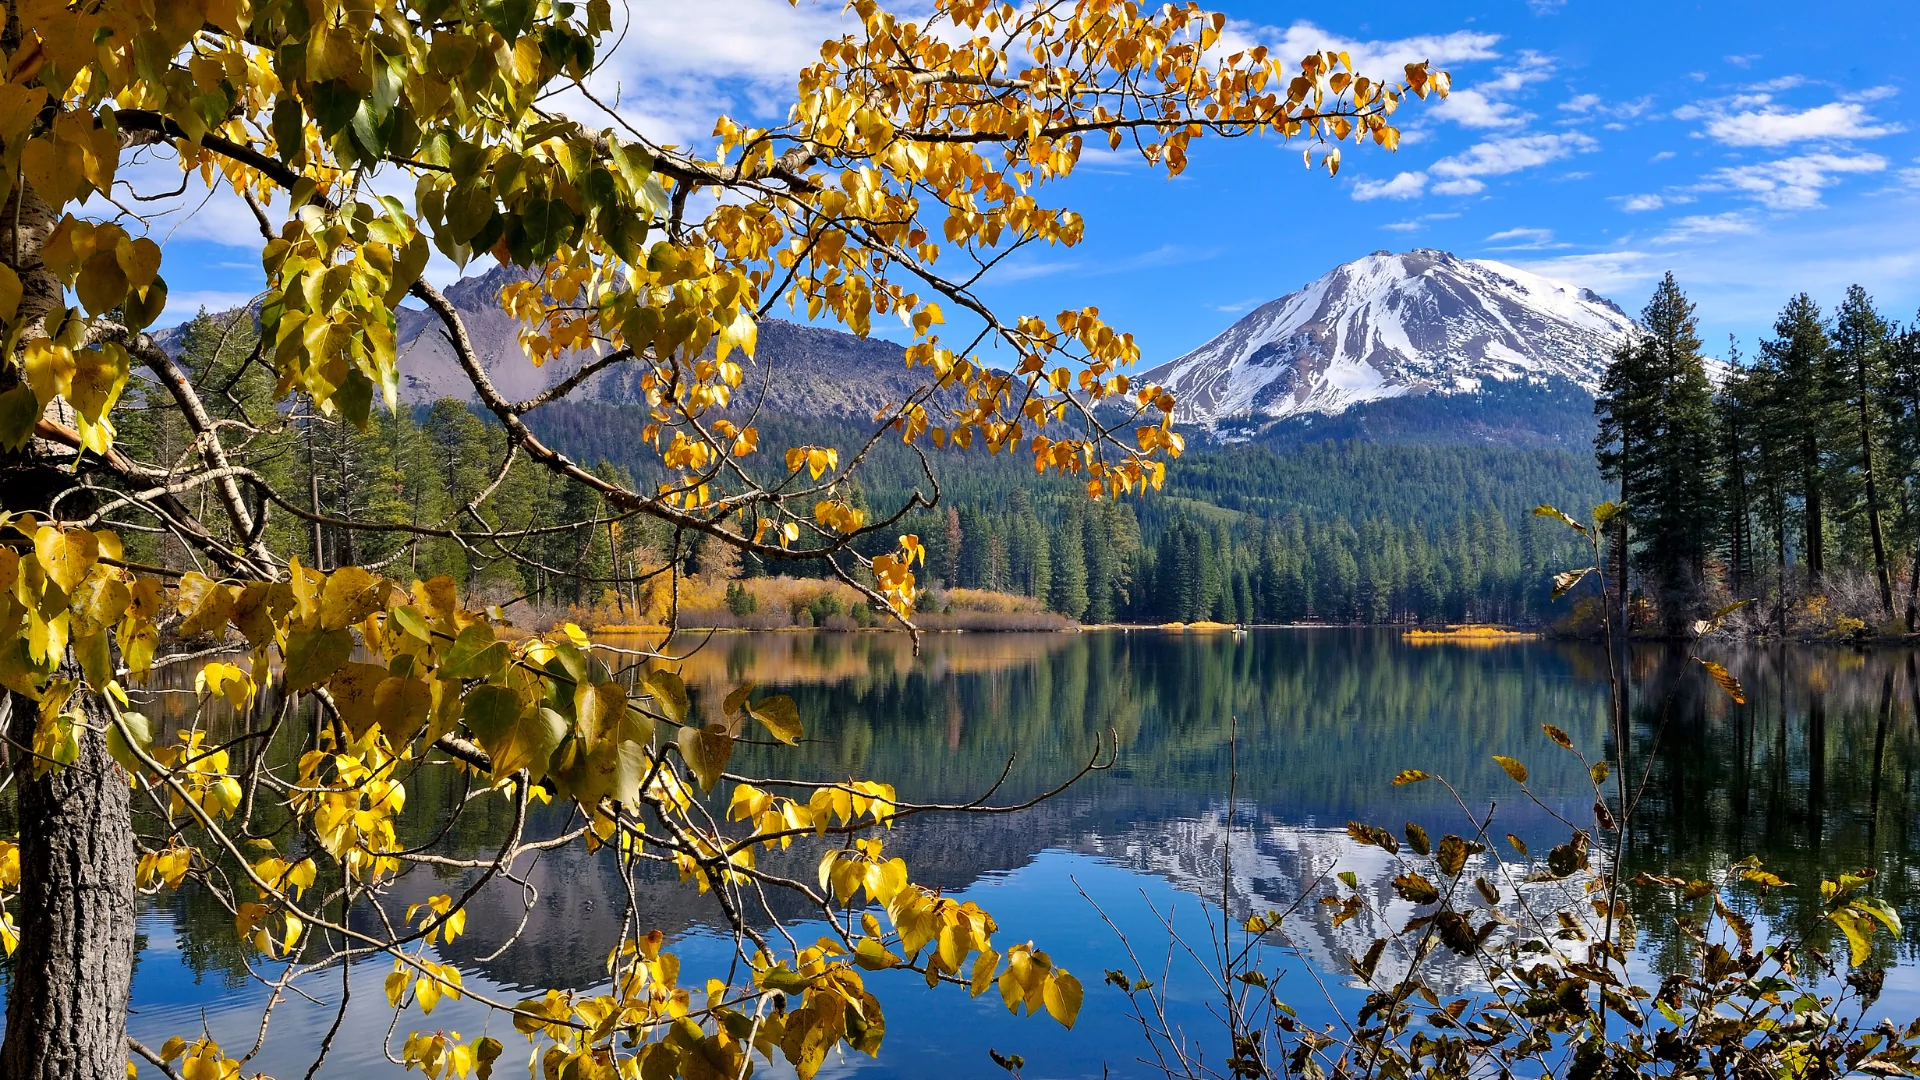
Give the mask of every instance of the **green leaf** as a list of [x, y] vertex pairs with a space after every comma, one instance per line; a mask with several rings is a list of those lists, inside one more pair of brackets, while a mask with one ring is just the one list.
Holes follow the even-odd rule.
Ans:
[[286, 692], [297, 693], [311, 689], [326, 681], [350, 659], [353, 648], [353, 640], [348, 630], [297, 629], [289, 631], [283, 651]]
[[392, 623], [408, 634], [421, 641], [431, 641], [431, 633], [424, 618], [416, 607], [402, 606], [393, 609], [389, 614]]
[[364, 161], [371, 163], [385, 157], [388, 125], [384, 123], [376, 116], [371, 102], [362, 99], [358, 104], [351, 120], [351, 127], [354, 143], [360, 152]]
[[530, 28], [535, 10], [534, 0], [485, 0], [480, 6], [481, 17], [504, 37], [509, 47]]
[[20, 450], [28, 444], [41, 411], [40, 404], [30, 388], [23, 382], [0, 394], [0, 447], [10, 451]]
[[1898, 913], [1882, 899], [1868, 896], [1857, 899], [1851, 905], [1882, 923], [1890, 934], [1897, 936], [1902, 933], [1902, 925]]
[[506, 749], [523, 710], [523, 704], [519, 694], [507, 687], [495, 685], [483, 685], [474, 688], [467, 696], [463, 710], [463, 720], [479, 742], [492, 755], [497, 756]]
[[460, 632], [441, 662], [440, 673], [443, 677], [459, 679], [478, 678], [492, 678], [503, 670], [507, 657], [506, 644], [496, 640], [492, 627], [483, 622], [474, 622]]
[[122, 724], [135, 743], [143, 751], [149, 748], [153, 742], [149, 720], [144, 715], [133, 712], [123, 712], [118, 715], [121, 723], [108, 725], [106, 739], [109, 751], [115, 759], [130, 774], [136, 774], [142, 766], [121, 730]]

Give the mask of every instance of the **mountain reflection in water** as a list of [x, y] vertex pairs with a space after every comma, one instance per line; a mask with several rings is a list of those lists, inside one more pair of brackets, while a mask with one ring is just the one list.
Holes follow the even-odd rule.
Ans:
[[[719, 635], [684, 666], [697, 709], [715, 709], [724, 690], [746, 679], [796, 698], [810, 738], [798, 749], [740, 748], [737, 770], [809, 779], [876, 778], [917, 802], [974, 798], [1015, 765], [994, 801], [1014, 802], [1048, 789], [1117, 737], [1118, 765], [1024, 814], [912, 820], [886, 839], [922, 882], [977, 900], [999, 919], [1001, 944], [1034, 939], [1087, 984], [1088, 1002], [1076, 1030], [1007, 1016], [993, 993], [976, 1000], [890, 973], [876, 976], [890, 1021], [882, 1057], [829, 1066], [870, 1075], [996, 1075], [984, 1048], [1025, 1054], [1029, 1076], [1146, 1075], [1118, 993], [1099, 980], [1125, 956], [1080, 892], [1091, 895], [1147, 953], [1166, 943], [1153, 909], [1179, 908], [1182, 929], [1207, 935], [1199, 901], [1219, 904], [1222, 854], [1230, 841], [1234, 917], [1289, 905], [1336, 870], [1354, 870], [1392, 923], [1410, 913], [1388, 890], [1383, 853], [1352, 844], [1346, 821], [1465, 832], [1466, 815], [1437, 784], [1390, 787], [1393, 772], [1412, 766], [1449, 778], [1478, 814], [1495, 804], [1490, 836], [1513, 832], [1533, 847], [1566, 839], [1553, 813], [1583, 821], [1592, 798], [1580, 762], [1540, 734], [1552, 722], [1595, 760], [1605, 751], [1605, 655], [1591, 646], [1528, 640], [1493, 648], [1410, 647], [1390, 630], [1284, 630], [1230, 634], [1133, 633], [928, 635], [919, 654], [897, 633]], [[1724, 645], [1712, 653], [1746, 684], [1748, 705], [1733, 705], [1684, 654], [1650, 646], [1633, 653], [1632, 759], [1650, 773], [1625, 868], [1704, 877], [1751, 853], [1796, 887], [1751, 900], [1751, 914], [1796, 930], [1810, 924], [1819, 876], [1868, 865], [1880, 870], [1880, 895], [1908, 914], [1917, 888], [1913, 780], [1920, 753], [1908, 652]], [[600, 983], [627, 895], [615, 865], [576, 846], [542, 855], [521, 884], [496, 880], [475, 899], [465, 936], [441, 950], [477, 989], [587, 988]], [[266, 989], [250, 977], [228, 916], [191, 892], [150, 902], [132, 1032], [150, 1044], [209, 1025], [231, 1048], [250, 1046]], [[1309, 903], [1289, 926], [1300, 949], [1282, 993], [1310, 1018], [1329, 1004], [1303, 964], [1325, 977], [1335, 1001], [1353, 1001], [1344, 962], [1386, 926], [1371, 917], [1337, 929]], [[668, 872], [645, 866], [633, 882], [647, 925], [667, 932], [691, 973], [725, 963], [732, 950], [710, 906]], [[301, 1076], [337, 1004], [340, 976], [320, 973], [303, 984], [325, 1004], [283, 1003], [257, 1068]], [[389, 1071], [378, 1042], [392, 1018], [379, 986], [389, 964], [356, 967], [349, 1039], [334, 1049], [327, 1076]], [[435, 836], [464, 783], [449, 770], [428, 770], [410, 788], [403, 841]], [[1668, 911], [1637, 898], [1642, 962], [1655, 971], [1680, 956]], [[475, 1037], [489, 1021], [464, 1001], [403, 1017], [397, 1034], [445, 1026]], [[494, 820], [475, 814], [447, 842], [461, 854], [487, 852], [508, 823], [503, 801]], [[1194, 1038], [1212, 1035], [1202, 975], [1190, 970], [1175, 1003]], [[415, 870], [394, 889], [396, 906], [455, 890], [460, 878]], [[1895, 973], [1878, 1008], [1905, 1019], [1920, 1009], [1914, 979]], [[1500, 753], [1524, 760], [1546, 809], [1527, 803], [1490, 757]], [[760, 865], [810, 878], [816, 850], [763, 853]], [[148, 714], [182, 719], [190, 695], [153, 696]], [[568, 813], [556, 805], [536, 815], [535, 829], [562, 830]], [[1471, 989], [1477, 973], [1461, 964], [1435, 981]], [[495, 1018], [512, 1064], [526, 1043]], [[1920, 920], [1909, 919], [1902, 960], [1920, 943]], [[191, 688], [192, 670], [171, 669], [169, 686]], [[783, 920], [805, 914], [772, 898]], [[534, 909], [513, 941], [528, 895]]]

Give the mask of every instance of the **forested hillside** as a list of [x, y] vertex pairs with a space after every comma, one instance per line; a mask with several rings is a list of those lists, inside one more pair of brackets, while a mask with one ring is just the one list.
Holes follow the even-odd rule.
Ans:
[[[941, 506], [907, 515], [896, 531], [920, 534], [939, 585], [1034, 596], [1061, 613], [1089, 621], [1217, 620], [1231, 622], [1462, 620], [1532, 621], [1551, 617], [1544, 582], [1581, 558], [1566, 536], [1529, 515], [1541, 501], [1590, 506], [1605, 495], [1589, 455], [1568, 450], [1465, 442], [1369, 441], [1352, 429], [1318, 440], [1287, 428], [1253, 444], [1200, 441], [1170, 469], [1164, 490], [1143, 498], [1087, 503], [1071, 479], [1037, 476], [1028, 460], [978, 450], [944, 455], [935, 467]], [[446, 573], [492, 598], [574, 606], [639, 594], [649, 574], [674, 561], [686, 571], [747, 576], [820, 570], [728, 560], [718, 568], [702, 543], [652, 524], [613, 520], [595, 496], [521, 463], [496, 475], [506, 442], [496, 423], [459, 401], [445, 399], [375, 416], [365, 432], [296, 410], [271, 459], [277, 490], [306, 492], [309, 512], [429, 526], [478, 516], [494, 527], [527, 531], [518, 541], [478, 547], [441, 539], [309, 527], [284, 513], [266, 524], [323, 564], [405, 565], [419, 575]], [[607, 475], [648, 481], [644, 411], [624, 403], [551, 404], [534, 419], [541, 438]], [[186, 362], [232, 380], [235, 394], [263, 409], [271, 388], [261, 371], [242, 364], [251, 349], [251, 320], [204, 315], [176, 338]], [[850, 501], [874, 514], [891, 513], [916, 489], [934, 494], [917, 456], [890, 437], [874, 445]], [[846, 418], [773, 412], [757, 422], [765, 445], [836, 445], [845, 459], [856, 452]], [[180, 454], [188, 439], [168, 412], [135, 413], [123, 436], [143, 455], [164, 461]], [[594, 520], [602, 524], [540, 529], [535, 522]], [[1462, 409], [1469, 396], [1444, 399]]]

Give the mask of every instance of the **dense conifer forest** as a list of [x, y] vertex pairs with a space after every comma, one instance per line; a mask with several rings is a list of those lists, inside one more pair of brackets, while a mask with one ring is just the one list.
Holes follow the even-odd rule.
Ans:
[[1698, 335], [1694, 306], [1669, 274], [1641, 316], [1645, 335], [1616, 352], [1597, 402], [1599, 462], [1624, 512], [1629, 558], [1615, 561], [1615, 574], [1625, 570], [1636, 629], [1675, 635], [1715, 608], [1740, 600], [1755, 601], [1740, 615], [1749, 630], [1833, 634], [1911, 631], [1916, 623], [1915, 559], [1920, 550], [1920, 329], [1893, 324], [1858, 285], [1829, 314], [1804, 292], [1788, 300], [1750, 363], [1731, 340], [1725, 362], [1708, 360]]

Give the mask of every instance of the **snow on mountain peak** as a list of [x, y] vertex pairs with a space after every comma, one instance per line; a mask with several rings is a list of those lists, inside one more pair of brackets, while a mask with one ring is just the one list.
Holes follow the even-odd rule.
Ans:
[[1212, 427], [1223, 420], [1243, 418], [1263, 423], [1305, 413], [1338, 414], [1355, 404], [1410, 394], [1470, 392], [1488, 383], [1561, 377], [1594, 391], [1613, 349], [1633, 331], [1635, 323], [1612, 302], [1586, 289], [1491, 260], [1466, 260], [1432, 248], [1401, 253], [1378, 252], [1339, 266], [1297, 291], [1260, 306], [1202, 347], [1146, 372], [1141, 378], [1168, 387], [1178, 399], [1177, 419]]

